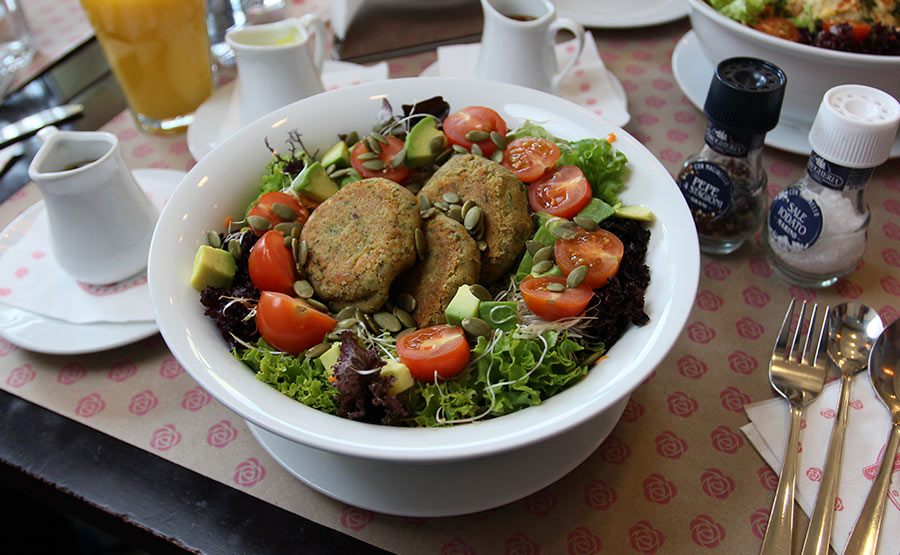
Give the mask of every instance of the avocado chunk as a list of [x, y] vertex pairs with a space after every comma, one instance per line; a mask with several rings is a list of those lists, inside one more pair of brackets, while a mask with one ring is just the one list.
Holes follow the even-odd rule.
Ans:
[[624, 218], [649, 222], [654, 220], [654, 214], [650, 209], [644, 206], [638, 205], [628, 205], [615, 208], [615, 215], [619, 217]]
[[313, 162], [305, 167], [303, 171], [296, 177], [292, 183], [292, 187], [294, 191], [301, 193], [314, 200], [320, 202], [324, 201], [339, 190], [338, 186], [328, 175], [322, 163], [318, 162]]
[[518, 322], [516, 303], [511, 301], [482, 301], [478, 308], [479, 317], [494, 328], [506, 331], [514, 331]]
[[437, 120], [431, 116], [426, 116], [419, 120], [412, 128], [406, 137], [404, 146], [406, 153], [404, 165], [408, 167], [418, 167], [426, 165], [432, 162], [438, 154], [442, 152], [447, 146], [447, 141], [442, 130], [437, 128]]
[[578, 216], [590, 219], [597, 223], [599, 223], [611, 216], [616, 212], [614, 208], [605, 202], [597, 198], [592, 198], [588, 204], [579, 212]]
[[319, 356], [319, 360], [324, 366], [326, 375], [333, 375], [333, 367], [337, 362], [340, 355], [340, 343], [333, 343], [329, 349]]
[[401, 362], [394, 360], [387, 360], [385, 365], [381, 368], [380, 375], [382, 376], [395, 378], [387, 390], [389, 395], [396, 395], [413, 386], [414, 380], [408, 367]]
[[481, 301], [471, 290], [470, 286], [465, 284], [460, 286], [445, 310], [445, 317], [448, 325], [453, 326], [459, 326], [464, 318], [477, 317], [479, 305]]
[[323, 156], [320, 163], [326, 168], [333, 165], [338, 168], [344, 168], [350, 166], [350, 150], [346, 143], [342, 140], [340, 140], [331, 147]]
[[208, 245], [201, 245], [195, 256], [189, 285], [201, 292], [209, 286], [223, 288], [231, 285], [236, 269], [236, 263], [232, 254], [226, 250], [214, 248]]

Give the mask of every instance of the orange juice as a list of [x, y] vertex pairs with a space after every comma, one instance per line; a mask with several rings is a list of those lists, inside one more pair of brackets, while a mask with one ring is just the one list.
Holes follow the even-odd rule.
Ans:
[[[211, 94], [213, 81], [206, 23], [206, 0], [80, 0], [132, 111], [142, 127], [148, 128], [147, 121], [165, 122], [191, 113]], [[149, 127], [160, 131], [168, 129], [165, 125], [156, 126], [151, 123]]]

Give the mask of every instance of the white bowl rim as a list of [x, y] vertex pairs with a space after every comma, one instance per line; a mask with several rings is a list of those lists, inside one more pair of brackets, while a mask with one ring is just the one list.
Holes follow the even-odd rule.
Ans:
[[776, 37], [762, 32], [740, 23], [720, 13], [703, 0], [687, 0], [693, 9], [700, 12], [706, 17], [724, 26], [731, 31], [742, 35], [753, 41], [760, 42], [770, 47], [783, 50], [804, 57], [828, 61], [834, 63], [868, 64], [893, 66], [900, 65], [900, 56], [891, 56], [855, 53], [828, 49], [794, 42]]
[[[479, 457], [523, 447], [561, 433], [603, 413], [605, 409], [626, 396], [646, 380], [673, 347], [690, 314], [699, 281], [700, 262], [699, 247], [689, 211], [668, 171], [639, 141], [620, 128], [587, 109], [553, 95], [500, 82], [434, 77], [369, 82], [316, 95], [267, 114], [225, 140], [193, 167], [164, 207], [151, 246], [148, 273], [151, 299], [162, 336], [181, 365], [210, 394], [241, 417], [287, 439], [319, 449], [356, 457], [411, 462], [442, 462]], [[445, 95], [456, 87], [497, 99], [560, 115], [561, 121], [577, 121], [597, 130], [616, 132], [618, 145], [638, 154], [654, 179], [663, 184], [652, 187], [673, 188], [681, 202], [666, 201], [672, 216], [671, 221], [654, 223], [656, 234], [651, 236], [651, 249], [666, 237], [662, 250], [677, 250], [677, 257], [667, 258], [671, 266], [678, 266], [669, 283], [655, 283], [651, 266], [651, 286], [670, 294], [650, 312], [651, 323], [646, 326], [648, 336], [634, 361], [617, 360], [632, 371], [593, 369], [586, 377], [614, 371], [612, 383], [587, 394], [579, 405], [565, 406], [562, 398], [576, 387], [561, 392], [543, 404], [498, 418], [451, 428], [399, 428], [356, 422], [330, 415], [299, 403], [257, 380], [267, 393], [257, 395], [274, 404], [263, 409], [253, 396], [260, 388], [245, 392], [225, 382], [213, 363], [229, 360], [253, 374], [231, 356], [223, 340], [221, 352], [201, 353], [194, 341], [188, 320], [179, 318], [178, 296], [188, 289], [186, 273], [173, 272], [169, 245], [185, 240], [170, 223], [189, 220], [177, 204], [208, 182], [207, 170], [215, 167], [215, 152], [241, 152], [242, 145], [308, 105], [316, 106], [328, 94], [335, 100], [389, 97], [406, 102], [401, 94]], [[272, 413], [289, 403], [292, 418], [280, 418]], [[218, 330], [208, 321], [208, 328], [218, 337]], [[202, 315], [201, 305], [196, 301], [197, 311]], [[520, 429], [512, 424], [528, 424]], [[610, 362], [606, 368], [618, 368]]]

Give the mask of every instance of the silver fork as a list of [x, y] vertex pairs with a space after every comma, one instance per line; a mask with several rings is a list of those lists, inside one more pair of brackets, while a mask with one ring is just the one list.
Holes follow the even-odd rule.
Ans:
[[785, 454], [777, 488], [761, 550], [761, 555], [790, 554], [792, 545], [792, 531], [800, 426], [803, 408], [821, 394], [826, 378], [826, 353], [828, 308], [826, 307], [817, 341], [814, 335], [818, 307], [814, 304], [801, 350], [799, 345], [806, 308], [806, 301], [802, 303], [796, 329], [789, 343], [790, 331], [795, 302], [793, 298], [788, 308], [773, 350], [769, 370], [769, 377], [772, 387], [790, 403], [790, 422]]

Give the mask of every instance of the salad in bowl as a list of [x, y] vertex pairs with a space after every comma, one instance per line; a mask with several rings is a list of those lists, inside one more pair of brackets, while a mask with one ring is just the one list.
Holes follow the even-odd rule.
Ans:
[[[649, 377], [677, 340], [692, 308], [699, 277], [699, 247], [690, 214], [667, 169], [637, 140], [591, 111], [549, 94], [499, 82], [444, 78], [416, 78], [366, 83], [310, 97], [271, 113], [245, 127], [197, 162], [165, 205], [154, 234], [148, 268], [150, 294], [160, 332], [174, 356], [196, 382], [247, 422], [252, 433], [282, 466], [321, 492], [356, 506], [393, 514], [444, 515], [484, 510], [530, 494], [568, 473], [595, 450], [618, 420], [632, 391]], [[589, 270], [565, 269], [556, 253], [557, 240], [594, 233], [615, 221], [634, 228], [647, 250], [635, 263], [649, 272], [627, 281], [629, 234], [612, 230], [624, 247], [615, 277], [605, 271], [608, 284], [628, 281], [640, 293], [604, 299]], [[589, 185], [590, 194], [568, 208], [575, 213], [552, 216], [533, 209], [529, 192], [564, 166], [578, 166]], [[524, 179], [496, 160], [494, 151], [508, 152], [523, 137], [543, 138], [560, 149], [560, 159]], [[295, 344], [278, 340], [259, 319], [263, 300], [283, 302], [271, 313], [312, 314], [309, 338]], [[471, 107], [490, 108], [508, 128], [485, 136], [465, 130], [454, 149], [451, 116]], [[254, 284], [250, 260], [272, 230], [271, 252], [292, 261], [278, 286]], [[234, 259], [233, 275], [227, 262], [210, 274], [195, 265], [200, 250], [228, 252]], [[608, 190], [575, 160], [591, 152], [607, 162]], [[400, 155], [379, 139], [404, 142], [420, 123], [430, 139]], [[448, 113], [406, 114], [402, 109], [441, 96]], [[631, 307], [601, 327], [600, 302]], [[542, 301], [588, 288], [588, 304]], [[586, 215], [577, 217], [595, 199], [602, 200], [610, 217]], [[295, 194], [298, 203], [263, 200], [267, 193]], [[415, 114], [396, 136], [383, 125]], [[538, 300], [530, 309], [521, 284], [533, 283]], [[405, 164], [402, 158], [424, 153], [430, 164]], [[404, 167], [408, 176], [364, 175]], [[540, 315], [541, 306], [574, 311]], [[471, 176], [485, 186], [472, 197]], [[228, 278], [217, 284], [202, 282], [219, 273]], [[572, 191], [584, 190], [581, 179], [573, 179]], [[372, 480], [370, 476], [396, 476], [404, 479]], [[429, 355], [417, 369], [416, 353]], [[244, 278], [245, 291], [230, 290]], [[216, 321], [223, 310], [231, 325]], [[548, 192], [570, 189], [547, 185]]]

